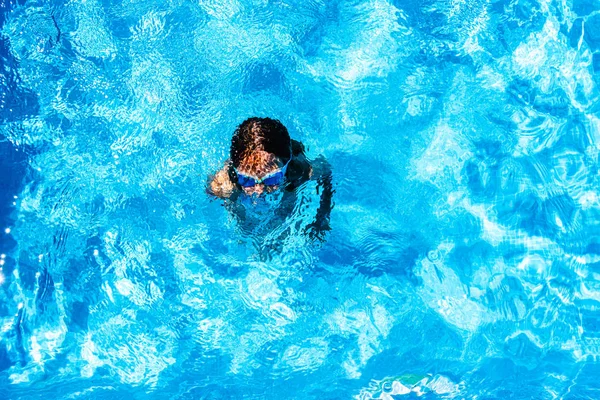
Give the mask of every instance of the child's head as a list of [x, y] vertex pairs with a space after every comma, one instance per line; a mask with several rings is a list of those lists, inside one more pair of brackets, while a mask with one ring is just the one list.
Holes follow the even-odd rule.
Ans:
[[[279, 121], [268, 118], [259, 118], [253, 117], [242, 122], [236, 130], [232, 139], [230, 151], [230, 158], [234, 166], [238, 169], [244, 167], [260, 169], [262, 160], [258, 155], [263, 154], [266, 158], [268, 154], [280, 159], [285, 163], [291, 156], [291, 140], [288, 132], [284, 125]], [[259, 171], [247, 171], [258, 173]]]
[[[254, 117], [246, 120], [237, 128], [232, 139], [230, 151], [230, 159], [237, 174], [241, 174], [260, 179], [279, 170], [286, 165], [292, 156], [291, 140], [288, 132], [281, 122], [268, 118], [258, 118]], [[273, 189], [262, 183], [254, 186], [242, 188], [248, 194], [260, 194], [265, 190]]]

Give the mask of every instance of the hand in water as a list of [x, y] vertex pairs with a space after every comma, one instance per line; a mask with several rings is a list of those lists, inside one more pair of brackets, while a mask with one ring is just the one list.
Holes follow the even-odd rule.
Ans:
[[322, 243], [325, 242], [325, 237], [327, 232], [331, 230], [330, 224], [328, 219], [320, 219], [307, 225], [304, 229], [304, 233], [313, 241], [317, 240]]

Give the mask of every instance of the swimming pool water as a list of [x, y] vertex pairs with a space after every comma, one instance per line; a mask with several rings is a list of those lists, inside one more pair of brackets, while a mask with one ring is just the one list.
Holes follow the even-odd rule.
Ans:
[[[600, 211], [598, 158], [600, 147], [600, 2], [589, 0], [248, 1], [54, 0], [2, 3], [2, 60], [0, 105], [1, 187], [0, 383], [0, 398], [113, 399], [219, 399], [370, 399], [413, 398], [448, 399], [575, 399], [600, 397]], [[319, 205], [314, 183], [301, 187], [295, 207], [283, 222], [271, 223], [268, 213], [248, 228], [239, 224], [221, 204], [204, 193], [207, 177], [224, 163], [234, 127], [250, 115], [279, 118], [313, 158], [322, 153], [332, 166], [335, 192], [330, 231], [324, 244], [312, 242], [301, 233]]]

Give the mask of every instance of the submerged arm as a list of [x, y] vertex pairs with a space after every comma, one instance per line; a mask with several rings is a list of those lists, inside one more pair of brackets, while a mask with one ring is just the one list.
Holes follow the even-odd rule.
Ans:
[[324, 240], [325, 233], [330, 230], [330, 214], [333, 207], [332, 197], [334, 192], [332, 184], [332, 177], [331, 168], [328, 162], [323, 156], [319, 156], [313, 163], [312, 168], [312, 174], [311, 179], [317, 180], [317, 192], [320, 196], [319, 206], [314, 221], [306, 227], [307, 232], [312, 239]]

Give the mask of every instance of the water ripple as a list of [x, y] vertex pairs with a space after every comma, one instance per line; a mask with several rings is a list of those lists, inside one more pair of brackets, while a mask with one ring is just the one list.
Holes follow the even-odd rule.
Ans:
[[[309, 398], [593, 398], [598, 389], [593, 361], [600, 353], [597, 311], [600, 304], [598, 158], [598, 6], [592, 2], [499, 1], [305, 1], [101, 2], [17, 5], [1, 19], [7, 54], [0, 82], [3, 94], [13, 89], [29, 95], [20, 110], [2, 100], [0, 138], [26, 154], [28, 169], [15, 202], [14, 226], [2, 227], [2, 240], [15, 241], [15, 248], [0, 258], [0, 378], [4, 398], [36, 397]], [[323, 243], [314, 243], [302, 233], [320, 202], [312, 181], [285, 198], [271, 197], [279, 213], [215, 201], [205, 194], [206, 178], [227, 160], [231, 134], [239, 122], [252, 115], [278, 117], [305, 146], [312, 160], [322, 153], [331, 166], [335, 192], [330, 231]]]

